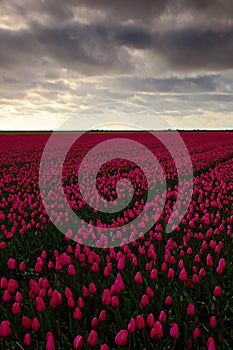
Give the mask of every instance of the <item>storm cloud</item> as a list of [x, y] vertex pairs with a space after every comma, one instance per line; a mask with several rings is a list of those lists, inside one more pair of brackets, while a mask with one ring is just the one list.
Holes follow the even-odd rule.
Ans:
[[98, 0], [66, 0], [43, 0], [39, 1], [21, 0], [6, 1], [0, 0], [1, 13], [0, 36], [0, 74], [1, 120], [9, 117], [9, 112], [15, 118], [33, 115], [44, 118], [46, 107], [51, 100], [48, 118], [52, 118], [51, 109], [64, 111], [64, 118], [75, 110], [75, 106], [79, 107], [114, 99], [132, 101], [141, 101], [143, 105], [149, 104], [164, 111], [166, 102], [172, 114], [171, 95], [176, 96], [172, 98], [174, 109], [181, 114], [185, 112], [180, 96], [184, 94], [189, 102], [194, 116], [197, 100], [208, 113], [215, 98], [226, 105], [221, 107], [229, 116], [232, 112], [233, 62], [233, 3], [229, 0], [198, 0], [192, 1], [150, 0], [120, 1]]

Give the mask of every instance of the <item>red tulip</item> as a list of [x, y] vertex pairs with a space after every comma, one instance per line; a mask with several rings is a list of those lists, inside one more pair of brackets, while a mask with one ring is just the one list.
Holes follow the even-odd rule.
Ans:
[[165, 311], [163, 309], [160, 313], [159, 317], [159, 321], [162, 323], [165, 323], [167, 318], [166, 315]]
[[39, 321], [37, 317], [35, 317], [34, 319], [33, 317], [32, 324], [32, 330], [35, 331], [39, 330], [40, 329], [40, 325]]
[[135, 319], [133, 318], [132, 317], [128, 324], [128, 328], [127, 329], [129, 333], [134, 333], [136, 326]]
[[117, 296], [113, 296], [111, 300], [112, 306], [115, 307], [119, 306], [119, 301]]
[[215, 297], [220, 297], [222, 293], [221, 292], [221, 287], [219, 286], [215, 286], [213, 294]]
[[26, 265], [24, 261], [22, 261], [19, 266], [19, 270], [21, 271], [25, 271], [26, 269]]
[[81, 320], [82, 318], [82, 313], [79, 307], [76, 307], [73, 314], [73, 318], [76, 320]]
[[208, 350], [216, 350], [215, 343], [214, 339], [211, 337], [209, 337], [207, 343]]
[[210, 319], [209, 324], [211, 328], [215, 328], [217, 324], [216, 315], [215, 317], [214, 315], [210, 317]]
[[68, 272], [67, 270], [69, 276], [75, 276], [76, 275], [76, 271], [74, 265], [70, 264], [68, 268]]
[[46, 309], [45, 304], [43, 299], [39, 296], [40, 297], [36, 297], [36, 310], [39, 312], [41, 312], [45, 310]]
[[194, 339], [198, 339], [201, 333], [200, 329], [197, 327], [196, 326], [193, 332], [193, 337]]
[[190, 316], [193, 316], [195, 312], [195, 308], [193, 304], [188, 304], [187, 310], [187, 314]]
[[9, 258], [8, 261], [8, 268], [11, 269], [15, 269], [16, 267], [16, 263], [15, 259], [11, 258]]
[[102, 323], [103, 322], [106, 320], [106, 310], [102, 310], [99, 315], [99, 319]]
[[123, 329], [116, 335], [115, 340], [115, 344], [119, 346], [125, 346], [127, 341], [128, 335], [128, 331], [127, 331]]
[[212, 258], [210, 254], [208, 254], [207, 257], [207, 266], [213, 266], [213, 262]]
[[91, 327], [92, 329], [96, 329], [98, 326], [98, 318], [96, 317], [94, 317], [91, 322]]
[[83, 336], [80, 335], [76, 336], [76, 337], [73, 343], [73, 347], [77, 350], [82, 348], [83, 342]]
[[19, 314], [21, 312], [21, 308], [20, 303], [16, 303], [18, 302], [14, 303], [13, 302], [12, 309], [12, 313], [15, 315]]
[[153, 328], [151, 329], [150, 336], [153, 339], [159, 339], [163, 337], [163, 329], [161, 323], [158, 321], [156, 321]]
[[108, 305], [111, 304], [111, 298], [110, 291], [108, 289], [104, 289], [102, 296], [102, 302], [104, 305]]
[[168, 273], [168, 279], [174, 279], [174, 270], [171, 268], [169, 268]]
[[170, 335], [172, 338], [176, 338], [177, 339], [179, 335], [179, 328], [177, 323], [173, 322], [171, 327], [170, 330]]
[[203, 268], [201, 268], [199, 272], [199, 276], [201, 277], [205, 277], [205, 269]]
[[11, 296], [8, 290], [4, 290], [2, 299], [3, 299], [4, 302], [7, 302], [11, 300]]
[[12, 331], [10, 327], [10, 322], [7, 320], [3, 320], [0, 325], [0, 337], [6, 337], [12, 334]]
[[68, 307], [73, 308], [75, 306], [75, 302], [73, 298], [74, 297], [69, 297], [68, 300]]
[[31, 327], [31, 323], [32, 323], [29, 317], [25, 316], [23, 316], [22, 319], [22, 325], [25, 329], [29, 329]]
[[137, 315], [136, 320], [136, 325], [137, 329], [141, 330], [142, 329], [145, 327], [145, 323], [144, 319], [141, 315]]
[[136, 283], [141, 284], [142, 284], [143, 280], [141, 274], [141, 272], [137, 272], [134, 279]]
[[82, 298], [80, 296], [78, 299], [78, 307], [80, 308], [84, 308], [85, 304]]
[[89, 291], [91, 294], [95, 294], [96, 292], [96, 287], [94, 283], [92, 283], [94, 282], [90, 283], [89, 287]]
[[167, 296], [165, 300], [165, 304], [168, 306], [170, 306], [172, 303], [172, 297], [171, 296]]
[[144, 294], [141, 299], [141, 305], [143, 306], [147, 306], [149, 304], [149, 300], [148, 296]]
[[31, 337], [30, 333], [26, 333], [28, 334], [25, 334], [24, 339], [24, 345], [27, 346], [31, 345]]
[[155, 322], [154, 316], [151, 312], [147, 317], [147, 322], [146, 320], [147, 325], [151, 328], [153, 327]]
[[147, 294], [149, 298], [154, 298], [154, 292], [152, 288], [150, 287], [148, 287], [146, 291], [146, 295]]
[[158, 275], [157, 270], [156, 269], [152, 269], [150, 275], [150, 279], [154, 280], [157, 279]]
[[185, 269], [184, 268], [180, 271], [179, 275], [179, 279], [182, 281], [186, 281], [187, 279], [187, 273]]
[[98, 335], [96, 331], [94, 330], [92, 330], [89, 335], [87, 341], [88, 345], [92, 346], [96, 346], [97, 342]]
[[0, 287], [3, 289], [7, 288], [8, 284], [7, 279], [4, 277], [2, 277], [0, 281]]
[[46, 348], [44, 349], [49, 350], [56, 350], [55, 347], [53, 334], [50, 332], [49, 331], [46, 335]]

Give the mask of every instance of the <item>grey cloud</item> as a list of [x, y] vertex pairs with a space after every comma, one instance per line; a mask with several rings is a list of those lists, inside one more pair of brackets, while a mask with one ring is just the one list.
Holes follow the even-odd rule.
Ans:
[[35, 25], [29, 30], [12, 31], [6, 30], [0, 30], [0, 43], [1, 47], [0, 56], [0, 64], [2, 68], [10, 68], [16, 66], [37, 67], [43, 64], [47, 64], [51, 62], [63, 68], [73, 69], [82, 74], [89, 75], [112, 71], [125, 71], [130, 69], [129, 55], [123, 49], [121, 50], [112, 42], [108, 32], [108, 28], [104, 28], [92, 26], [82, 26], [77, 24], [73, 26], [52, 28]]
[[71, 26], [53, 28], [41, 26], [34, 24], [30, 30], [13, 31], [5, 30], [0, 30], [0, 43], [1, 47], [0, 58], [0, 66], [9, 68], [15, 65], [21, 66], [46, 64], [50, 62], [61, 67], [76, 70], [80, 73], [88, 75], [93, 74], [114, 73], [127, 73], [134, 67], [130, 55], [124, 48], [134, 48], [142, 50], [149, 50], [166, 62], [168, 68], [178, 70], [190, 71], [199, 69], [212, 70], [224, 70], [233, 68], [233, 28], [221, 32], [212, 30], [187, 29], [176, 31], [154, 32], [140, 28], [121, 26], [100, 26], [75, 24]]
[[163, 58], [171, 68], [184, 70], [201, 69], [213, 69], [217, 70], [222, 69], [229, 69], [233, 68], [233, 27], [229, 29], [220, 31], [210, 30], [205, 30], [190, 28], [179, 30], [159, 32], [151, 32], [144, 29], [130, 29], [116, 33], [116, 39], [120, 45], [123, 45], [139, 49], [142, 48], [142, 37], [144, 38], [143, 43], [143, 49], [151, 50], [157, 55]]
[[117, 85], [123, 89], [128, 90], [126, 89], [133, 90], [143, 92], [166, 93], [171, 93], [169, 92], [178, 93], [185, 92], [192, 93], [208, 91], [209, 92], [216, 91], [219, 85], [218, 81], [219, 75], [212, 75], [210, 76], [200, 76], [192, 78], [191, 77], [183, 78], [174, 77], [161, 79], [151, 78], [126, 77], [119, 78], [116, 82]]

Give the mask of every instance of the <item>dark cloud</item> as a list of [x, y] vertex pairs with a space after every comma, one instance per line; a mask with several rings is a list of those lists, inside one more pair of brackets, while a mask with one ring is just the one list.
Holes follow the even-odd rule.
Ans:
[[[34, 105], [46, 113], [47, 101], [51, 101], [50, 112], [57, 108], [75, 109], [77, 100], [84, 105], [115, 98], [136, 101], [147, 104], [160, 106], [161, 110], [189, 111], [190, 115], [198, 114], [199, 104], [207, 108], [223, 108], [226, 103], [231, 109], [233, 57], [233, 2], [229, 0], [121, 0], [114, 1], [108, 0], [0, 0], [1, 15], [0, 32], [0, 98], [10, 100], [12, 113], [21, 114], [25, 109], [25, 114], [30, 115]], [[4, 112], [8, 116], [9, 111], [7, 107]]]
[[162, 54], [173, 67], [177, 67], [181, 69], [197, 69], [199, 68], [221, 70], [229, 69], [233, 68], [233, 27], [225, 31], [221, 31], [192, 29], [187, 30], [187, 29], [175, 32], [165, 33], [163, 41], [158, 42], [158, 49], [161, 50]]
[[52, 61], [61, 67], [75, 70], [84, 75], [110, 73], [125, 73], [131, 69], [129, 52], [124, 51], [124, 48], [133, 48], [143, 50], [149, 50], [166, 62], [169, 69], [191, 71], [198, 69], [213, 70], [224, 70], [233, 68], [233, 28], [223, 31], [188, 29], [173, 31], [153, 32], [140, 28], [121, 26], [100, 26], [75, 24], [71, 26], [47, 27], [34, 24], [29, 30], [12, 31], [8, 30], [0, 30], [0, 63], [2, 67], [9, 67], [13, 66], [46, 64]]
[[188, 91], [188, 93], [203, 92], [207, 91], [209, 92], [213, 92], [217, 90], [219, 84], [218, 81], [219, 76], [215, 75], [211, 76], [200, 76], [192, 78], [183, 78], [183, 79], [176, 77], [166, 78], [162, 79], [150, 78], [125, 77], [120, 78], [116, 83], [122, 88], [128, 90], [132, 91], [132, 90], [140, 92], [168, 93], [184, 93]]
[[119, 44], [139, 49], [141, 48], [151, 50], [157, 55], [165, 59], [171, 68], [184, 70], [201, 69], [213, 69], [218, 70], [223, 69], [229, 69], [233, 68], [233, 27], [229, 29], [220, 31], [196, 29], [192, 28], [187, 28], [180, 30], [157, 32], [151, 32], [144, 29], [129, 29], [116, 34], [116, 39], [119, 43]]
[[51, 28], [40, 26], [34, 24], [29, 30], [20, 30], [16, 31], [4, 30], [0, 30], [0, 43], [1, 47], [0, 56], [0, 64], [2, 68], [10, 68], [16, 65], [19, 67], [24, 66], [29, 67], [52, 63], [61, 67], [73, 70], [85, 75], [106, 73], [113, 71], [130, 71], [129, 56], [124, 50], [120, 50], [111, 39], [110, 34], [107, 28], [77, 25], [64, 27]]

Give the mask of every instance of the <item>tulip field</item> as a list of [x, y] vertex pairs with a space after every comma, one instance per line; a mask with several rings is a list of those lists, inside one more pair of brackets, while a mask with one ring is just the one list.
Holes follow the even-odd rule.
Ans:
[[[89, 231], [78, 227], [76, 231], [69, 229], [70, 220], [59, 201], [60, 193], [49, 192], [51, 216], [46, 209], [42, 200], [39, 182], [39, 172], [41, 157], [50, 133], [0, 133], [0, 349], [7, 350], [31, 349], [35, 350], [90, 349], [131, 349], [135, 350], [184, 349], [209, 350], [220, 349], [229, 350], [233, 348], [233, 132], [179, 132], [189, 152], [193, 168], [193, 191], [185, 213], [177, 227], [170, 232], [166, 232], [166, 226], [175, 204], [180, 183], [177, 175], [175, 162], [160, 142], [154, 142], [148, 133], [92, 133], [82, 136], [82, 147], [76, 142], [67, 155], [62, 172], [62, 183], [67, 201], [74, 212], [92, 227]], [[92, 200], [95, 209], [89, 206], [82, 197], [77, 177], [78, 169], [84, 155], [98, 142], [123, 136], [143, 144], [154, 153], [161, 164], [166, 180], [166, 188], [155, 205], [148, 202], [147, 193], [149, 183], [154, 189], [162, 180], [159, 174], [154, 182], [152, 167], [148, 166], [148, 176], [132, 161], [119, 159], [103, 164], [97, 173], [96, 184], [99, 194], [109, 201], [116, 199], [116, 184], [122, 178], [131, 180], [132, 201], [117, 213], [102, 213], [96, 201]], [[112, 238], [99, 234], [98, 228], [120, 227], [131, 222], [131, 238], [135, 236], [128, 244], [117, 231], [118, 246], [110, 246]], [[47, 188], [53, 181], [53, 164], [57, 161], [55, 151], [50, 154], [46, 178]], [[187, 184], [190, 178], [184, 162], [181, 175]], [[60, 233], [55, 222], [68, 226], [67, 234]], [[90, 188], [91, 177], [83, 176], [84, 187]], [[145, 208], [145, 213], [141, 221], [134, 225], [134, 220]], [[164, 198], [164, 206], [156, 221], [155, 216]], [[119, 196], [124, 201], [126, 191], [123, 184]], [[89, 235], [96, 246], [84, 244]], [[128, 158], [133, 155], [134, 149], [127, 149]], [[150, 228], [146, 233], [142, 230], [150, 222]], [[181, 203], [175, 214], [179, 219]], [[94, 156], [90, 166], [90, 171], [96, 160]], [[136, 155], [143, 159], [144, 154]], [[87, 196], [93, 195], [90, 189]], [[154, 213], [151, 217], [149, 208]]]

